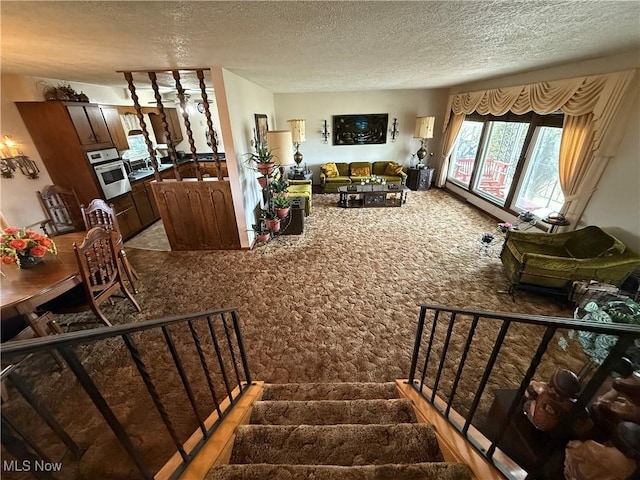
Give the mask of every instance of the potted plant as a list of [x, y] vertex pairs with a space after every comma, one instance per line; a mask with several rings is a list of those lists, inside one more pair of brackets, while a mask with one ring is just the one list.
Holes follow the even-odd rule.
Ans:
[[11, 226], [6, 228], [2, 232], [0, 242], [1, 260], [2, 264], [6, 265], [15, 263], [19, 269], [29, 268], [41, 262], [46, 253], [56, 254], [57, 250], [54, 242], [46, 235], [41, 234], [29, 229]]
[[271, 236], [271, 232], [265, 225], [262, 221], [258, 224], [253, 224], [252, 227], [253, 230], [256, 234], [256, 238], [257, 242], [261, 243], [265, 243], [269, 241]]
[[291, 202], [289, 198], [284, 196], [274, 196], [272, 200], [272, 205], [275, 210], [277, 217], [281, 219], [287, 216], [289, 212]]
[[266, 227], [272, 232], [279, 232], [280, 228], [280, 220], [276, 213], [273, 209], [268, 209], [266, 210], [262, 210], [262, 216], [265, 220]]
[[261, 176], [257, 179], [262, 189], [266, 188], [268, 184], [271, 177], [267, 176]]
[[274, 198], [279, 197], [288, 197], [288, 188], [289, 184], [287, 180], [279, 179], [275, 180], [271, 183], [271, 191]]
[[266, 176], [271, 174], [275, 168], [275, 164], [272, 152], [265, 146], [260, 145], [256, 148], [256, 152], [248, 154], [248, 158], [247, 162], [251, 164], [255, 163], [257, 169], [261, 174]]

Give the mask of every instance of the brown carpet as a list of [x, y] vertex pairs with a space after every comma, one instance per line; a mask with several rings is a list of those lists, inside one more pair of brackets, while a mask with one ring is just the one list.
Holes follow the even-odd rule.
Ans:
[[[438, 189], [425, 192], [410, 192], [407, 204], [401, 208], [343, 209], [336, 207], [337, 195], [314, 195], [314, 212], [306, 221], [304, 235], [281, 237], [263, 247], [250, 251], [176, 252], [127, 248], [129, 258], [141, 277], [138, 300], [144, 311], [137, 315], [126, 300], [104, 310], [116, 325], [217, 308], [237, 307], [253, 378], [274, 383], [299, 382], [382, 382], [407, 377], [420, 303], [431, 303], [499, 311], [568, 316], [572, 311], [543, 297], [522, 293], [515, 301], [501, 292], [508, 287], [497, 252], [481, 251], [480, 233], [495, 228], [496, 221]], [[61, 478], [135, 478], [130, 466], [121, 449], [67, 369], [59, 373], [47, 354], [33, 362], [39, 367], [22, 369], [36, 391], [77, 441], [90, 448], [78, 465], [67, 458]], [[84, 364], [92, 374], [152, 470], [159, 468], [173, 452], [170, 440], [120, 339], [113, 339], [79, 351]], [[169, 354], [159, 333], [133, 336], [156, 381], [168, 411], [174, 417], [178, 433], [184, 438], [196, 428]], [[511, 328], [506, 340], [512, 348], [500, 356], [489, 387], [513, 387], [525, 372], [532, 349], [542, 332], [540, 328]], [[454, 406], [462, 410], [470, 405], [482, 367], [495, 340], [497, 327], [489, 322], [480, 323]], [[27, 410], [14, 393], [6, 411], [15, 413], [24, 429], [39, 438], [47, 438], [46, 451], [53, 459], [61, 459], [65, 450]], [[445, 364], [442, 388], [449, 389], [468, 330], [468, 319], [462, 319], [453, 331], [452, 356]], [[582, 363], [554, 347], [543, 360], [542, 380], [558, 365], [576, 369]], [[183, 349], [191, 348], [188, 331], [174, 333]], [[480, 413], [486, 412], [491, 400], [490, 388], [483, 399]], [[93, 318], [88, 313], [64, 318], [76, 322]], [[197, 357], [185, 362], [194, 372], [199, 369]], [[439, 349], [445, 333], [439, 329]], [[197, 396], [206, 398], [206, 387]], [[202, 408], [211, 408], [210, 398]]]

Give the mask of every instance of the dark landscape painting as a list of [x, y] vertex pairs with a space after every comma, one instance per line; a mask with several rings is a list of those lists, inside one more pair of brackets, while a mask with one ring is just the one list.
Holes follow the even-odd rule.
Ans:
[[354, 115], [333, 115], [333, 145], [354, 145], [377, 144], [382, 144], [386, 143], [388, 120], [388, 114], [358, 114]]

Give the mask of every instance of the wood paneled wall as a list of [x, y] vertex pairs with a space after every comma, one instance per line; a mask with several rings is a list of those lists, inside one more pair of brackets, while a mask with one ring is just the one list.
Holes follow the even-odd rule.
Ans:
[[154, 195], [172, 250], [212, 250], [241, 249], [229, 182], [215, 179], [206, 179], [202, 181], [186, 181], [166, 180], [159, 182], [155, 181], [151, 183]]

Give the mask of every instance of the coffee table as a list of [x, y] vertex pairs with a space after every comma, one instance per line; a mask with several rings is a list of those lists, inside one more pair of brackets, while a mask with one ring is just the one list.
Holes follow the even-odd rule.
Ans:
[[410, 190], [406, 187], [401, 185], [395, 188], [389, 185], [369, 185], [363, 185], [343, 186], [338, 188], [339, 197], [338, 206], [345, 208], [382, 207], [401, 207], [406, 201], [407, 194]]

